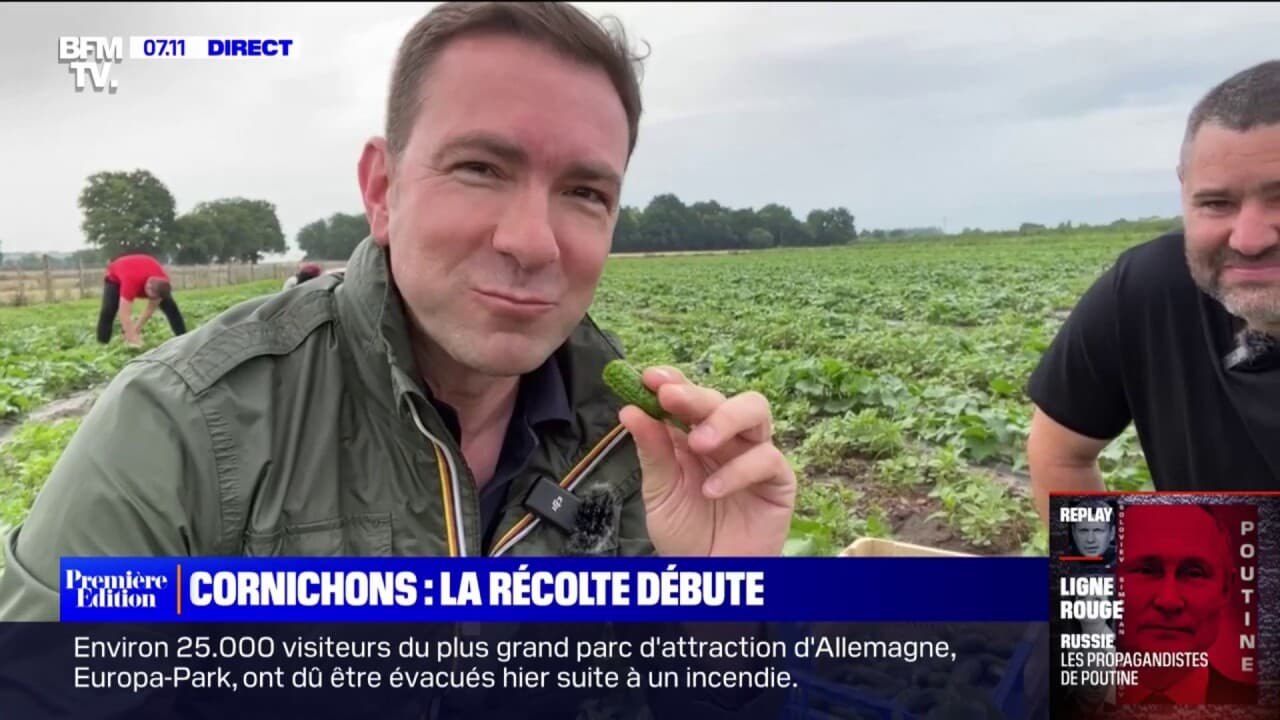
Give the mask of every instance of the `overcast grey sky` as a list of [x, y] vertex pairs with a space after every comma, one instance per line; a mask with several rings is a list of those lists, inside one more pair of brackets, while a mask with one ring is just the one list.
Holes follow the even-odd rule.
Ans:
[[[861, 228], [933, 225], [1015, 227], [1021, 222], [1102, 221], [1179, 212], [1174, 167], [1185, 115], [1210, 86], [1244, 67], [1279, 55], [1280, 6], [1183, 4], [1039, 5], [577, 3], [592, 14], [614, 13], [623, 20], [631, 36], [652, 46], [643, 83], [646, 112], [623, 200], [642, 207], [657, 193], [674, 192], [687, 202], [712, 199], [734, 208], [783, 202], [801, 217], [814, 207], [847, 206]], [[432, 4], [60, 4], [0, 5], [0, 222], [2, 251], [65, 251], [83, 247], [77, 198], [87, 176], [101, 170], [149, 169], [170, 188], [180, 214], [202, 201], [235, 195], [273, 201], [291, 246], [299, 227], [337, 211], [361, 211], [355, 168], [364, 139], [380, 132], [389, 70], [401, 36]], [[76, 93], [67, 67], [56, 62], [58, 35], [278, 36], [295, 39], [291, 58], [126, 61], [112, 70], [117, 94]]]

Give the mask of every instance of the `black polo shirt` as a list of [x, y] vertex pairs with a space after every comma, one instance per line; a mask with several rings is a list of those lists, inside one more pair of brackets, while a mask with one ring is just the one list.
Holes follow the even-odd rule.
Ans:
[[[517, 398], [493, 476], [480, 493], [481, 522], [484, 533], [483, 546], [489, 547], [511, 482], [524, 468], [539, 444], [538, 432], [558, 422], [571, 422], [572, 416], [566, 386], [555, 357], [551, 356], [541, 367], [521, 378], [517, 393]], [[437, 398], [428, 389], [427, 396], [440, 415], [456, 442], [461, 446], [462, 439], [456, 412], [452, 407]]]
[[1280, 368], [1248, 371], [1230, 367], [1226, 359], [1235, 348], [1243, 323], [1195, 285], [1186, 263], [1184, 234], [1176, 231], [1125, 250], [1079, 300], [1031, 376], [1028, 389], [1031, 400], [1059, 423], [1093, 439], [1113, 439], [1133, 422], [1157, 491], [1251, 491], [1280, 489]]

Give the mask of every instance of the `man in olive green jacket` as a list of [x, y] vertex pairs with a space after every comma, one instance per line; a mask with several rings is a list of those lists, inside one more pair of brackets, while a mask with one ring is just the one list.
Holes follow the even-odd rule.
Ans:
[[[367, 141], [357, 169], [370, 234], [349, 259], [346, 271], [236, 306], [198, 329], [130, 362], [105, 390], [62, 455], [25, 519], [4, 541], [5, 570], [0, 577], [0, 620], [58, 620], [58, 564], [64, 556], [517, 556], [592, 555], [735, 556], [780, 555], [794, 508], [796, 478], [773, 441], [769, 404], [756, 392], [730, 398], [690, 383], [672, 368], [647, 368], [643, 379], [667, 411], [693, 429], [687, 434], [621, 403], [600, 379], [604, 365], [622, 352], [586, 315], [610, 249], [624, 174], [636, 142], [641, 100], [632, 56], [624, 44], [572, 6], [556, 3], [445, 3], [435, 8], [406, 35], [394, 68], [385, 136]], [[568, 490], [590, 509], [588, 524], [562, 529], [530, 512], [525, 498], [535, 486]]]
[[[635, 145], [641, 102], [631, 54], [571, 5], [446, 2], [411, 29], [395, 62], [385, 137], [366, 143], [357, 174], [371, 233], [351, 257], [345, 272], [234, 307], [200, 328], [128, 364], [106, 389], [61, 457], [26, 519], [4, 542], [6, 569], [0, 579], [0, 620], [57, 620], [57, 570], [63, 556], [251, 555], [258, 556], [496, 556], [597, 555], [736, 556], [781, 554], [794, 506], [796, 478], [773, 441], [769, 404], [756, 392], [730, 398], [690, 383], [672, 368], [648, 368], [644, 379], [667, 410], [693, 428], [688, 435], [619, 402], [600, 379], [603, 366], [622, 352], [587, 316], [619, 216], [622, 179]], [[539, 482], [553, 482], [594, 508], [591, 529], [566, 533], [528, 511], [524, 499]]]

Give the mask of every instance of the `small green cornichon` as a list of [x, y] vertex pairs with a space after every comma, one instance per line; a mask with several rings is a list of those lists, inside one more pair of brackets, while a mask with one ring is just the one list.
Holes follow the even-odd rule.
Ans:
[[669, 423], [685, 432], [689, 431], [688, 426], [665, 411], [660, 405], [656, 394], [644, 385], [641, 373], [623, 360], [613, 360], [608, 363], [603, 371], [603, 381], [626, 403], [635, 405], [651, 417]]

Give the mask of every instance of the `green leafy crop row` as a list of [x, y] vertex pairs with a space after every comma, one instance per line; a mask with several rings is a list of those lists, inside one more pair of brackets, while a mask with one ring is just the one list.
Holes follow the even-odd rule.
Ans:
[[[854, 536], [889, 536], [891, 522], [878, 505], [855, 514], [849, 508], [862, 497], [856, 489], [812, 480], [855, 476], [926, 499], [971, 546], [982, 547], [1009, 526], [1028, 527], [1029, 503], [986, 481], [985, 471], [1024, 472], [1026, 437], [1032, 409], [1025, 392], [1028, 377], [1078, 297], [1123, 249], [1146, 238], [1112, 234], [1035, 238], [861, 243], [848, 247], [759, 251], [745, 254], [612, 259], [607, 266], [591, 312], [596, 322], [619, 338], [633, 365], [670, 364], [727, 394], [755, 389], [769, 399], [778, 435], [803, 478], [791, 552], [836, 552]], [[94, 338], [98, 307], [93, 301], [0, 310], [0, 422], [13, 422], [45, 402], [110, 379], [134, 353], [116, 336], [105, 349]], [[0, 514], [14, 523], [68, 436], [65, 424], [56, 431], [24, 430], [24, 461], [16, 465], [17, 444], [0, 448], [10, 459], [0, 474]], [[241, 301], [277, 289], [275, 280], [253, 284], [177, 293], [190, 327]], [[1105, 479], [1115, 489], [1149, 488], [1150, 476], [1131, 430], [1107, 448], [1101, 460]], [[162, 315], [146, 328], [149, 347], [170, 337]], [[1043, 544], [1043, 534], [1026, 540], [1033, 552]]]
[[[109, 380], [137, 351], [124, 345], [118, 327], [110, 343], [104, 347], [97, 342], [96, 331], [99, 309], [97, 299], [70, 303], [38, 305], [21, 308], [0, 308], [0, 421], [17, 419], [49, 401]], [[232, 304], [279, 288], [279, 282], [274, 280], [226, 287], [178, 292], [177, 298], [189, 329], [204, 322]], [[157, 311], [143, 331], [146, 347], [152, 347], [173, 336], [163, 314]], [[143, 303], [135, 303], [135, 318], [141, 313]]]

